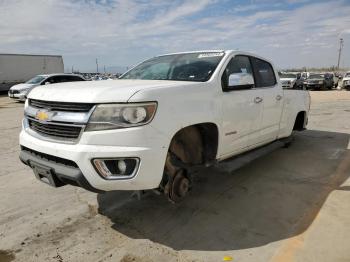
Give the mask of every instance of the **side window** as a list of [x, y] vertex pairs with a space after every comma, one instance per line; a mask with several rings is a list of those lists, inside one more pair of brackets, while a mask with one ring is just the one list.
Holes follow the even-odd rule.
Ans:
[[249, 57], [241, 55], [236, 55], [238, 56], [233, 57], [228, 64], [222, 76], [222, 86], [227, 87], [229, 83], [229, 76], [233, 74], [246, 74], [247, 76], [251, 76], [252, 79], [253, 77], [253, 72]]
[[81, 81], [81, 79], [77, 77], [68, 75], [61, 75], [63, 76], [58, 76], [58, 82], [62, 83], [63, 82], [70, 82], [77, 81]]
[[50, 83], [51, 84], [55, 83], [54, 77], [50, 77], [46, 79], [44, 79], [46, 80], [42, 82], [41, 85], [45, 85], [46, 83]]
[[64, 75], [64, 80], [61, 82], [71, 82], [76, 81], [74, 77], [75, 76], [70, 76], [66, 75], [65, 77]]
[[270, 63], [267, 62], [257, 58], [251, 57], [253, 58], [251, 58], [254, 70], [255, 80], [256, 81], [255, 86], [259, 88], [260, 87], [269, 87], [273, 86], [277, 83], [274, 71]]
[[53, 83], [60, 83], [65, 81], [64, 76], [56, 76], [52, 77], [53, 79]]
[[83, 79], [77, 76], [69, 76], [69, 81], [85, 81]]

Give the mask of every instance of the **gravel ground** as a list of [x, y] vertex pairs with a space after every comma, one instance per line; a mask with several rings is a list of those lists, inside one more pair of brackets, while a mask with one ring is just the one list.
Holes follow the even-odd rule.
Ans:
[[68, 186], [55, 189], [37, 181], [29, 168], [20, 163], [18, 159], [19, 150], [18, 139], [23, 111], [23, 104], [11, 101], [5, 96], [0, 96], [0, 165], [0, 261], [85, 261], [222, 261], [226, 255], [237, 261], [350, 261], [350, 179], [350, 155], [349, 151], [350, 123], [350, 92], [342, 91], [311, 92], [312, 102], [308, 130], [297, 134], [293, 143], [289, 148], [281, 148], [233, 172], [220, 166], [208, 169], [197, 177], [194, 189], [185, 201], [179, 204], [171, 204], [162, 197], [148, 192], [140, 201], [130, 197], [131, 192], [111, 192], [104, 194], [91, 193], [79, 188]]

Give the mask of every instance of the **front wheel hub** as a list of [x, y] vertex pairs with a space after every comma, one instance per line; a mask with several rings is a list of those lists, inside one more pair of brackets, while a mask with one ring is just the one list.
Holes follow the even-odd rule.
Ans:
[[181, 169], [176, 174], [172, 183], [172, 184], [169, 196], [170, 200], [177, 202], [181, 201], [187, 194], [190, 188], [190, 183], [189, 179], [184, 175], [185, 170]]

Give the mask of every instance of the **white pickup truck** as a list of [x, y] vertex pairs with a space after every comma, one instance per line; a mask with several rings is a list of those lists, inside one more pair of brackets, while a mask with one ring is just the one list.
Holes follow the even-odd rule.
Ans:
[[25, 105], [23, 127], [20, 135], [21, 161], [32, 168], [37, 178], [56, 187], [68, 184], [79, 186], [94, 192], [101, 192], [113, 190], [139, 190], [156, 189], [162, 192], [173, 201], [178, 201], [185, 196], [191, 185], [191, 168], [209, 165], [291, 136], [294, 130], [304, 130], [307, 123], [310, 101], [309, 92], [300, 90], [283, 90], [276, 70], [270, 61], [250, 53], [238, 51], [224, 51], [220, 50], [179, 53], [154, 57], [139, 64], [114, 81], [80, 82], [66, 83], [35, 88], [29, 95]]

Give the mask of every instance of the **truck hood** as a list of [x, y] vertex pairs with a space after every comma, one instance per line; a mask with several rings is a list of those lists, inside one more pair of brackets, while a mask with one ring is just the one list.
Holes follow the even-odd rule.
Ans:
[[158, 88], [189, 85], [193, 84], [193, 82], [158, 80], [127, 80], [122, 79], [120, 80], [113, 80], [91, 81], [62, 83], [43, 86], [39, 86], [31, 91], [28, 98], [50, 101], [71, 102], [99, 103], [118, 102], [127, 102], [132, 95], [141, 90], [152, 88]]
[[16, 90], [20, 91], [26, 89], [31, 88], [37, 85], [33, 84], [30, 84], [24, 83], [22, 84], [18, 84], [11, 87], [10, 90]]

